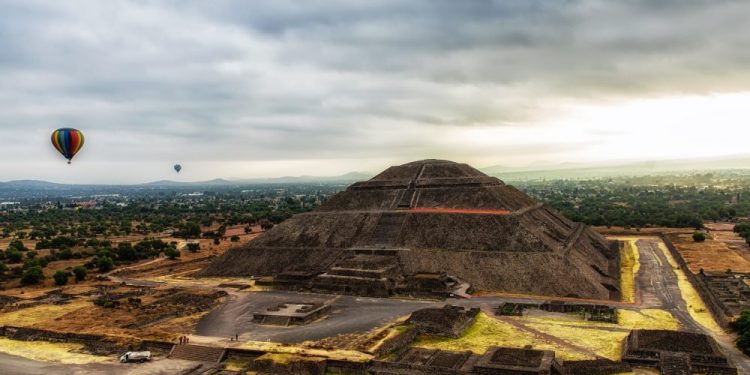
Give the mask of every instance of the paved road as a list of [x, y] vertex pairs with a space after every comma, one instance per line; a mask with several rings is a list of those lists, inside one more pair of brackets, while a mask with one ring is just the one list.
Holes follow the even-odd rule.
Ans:
[[707, 329], [698, 323], [690, 316], [686, 302], [683, 298], [679, 289], [676, 275], [659, 246], [659, 239], [643, 239], [637, 241], [641, 266], [636, 279], [639, 292], [640, 308], [660, 308], [670, 311], [680, 323], [685, 330], [709, 335], [715, 338], [730, 362], [739, 369], [739, 374], [750, 374], [750, 359], [734, 347], [732, 335], [716, 333]]
[[168, 359], [160, 359], [144, 364], [120, 364], [114, 360], [110, 363], [105, 363], [81, 365], [67, 365], [36, 361], [21, 357], [0, 353], [0, 373], [4, 375], [55, 375], [60, 374], [73, 375], [173, 375], [193, 368], [198, 364], [194, 362]]
[[640, 256], [640, 269], [636, 279], [640, 308], [657, 308], [669, 311], [678, 321], [684, 330], [699, 333], [703, 332], [704, 328], [695, 321], [689, 313], [687, 303], [682, 297], [675, 272], [660, 248], [658, 240], [640, 240], [636, 243]]
[[[204, 317], [197, 325], [196, 334], [205, 336], [229, 337], [239, 332], [241, 340], [268, 341], [286, 343], [291, 343], [320, 339], [346, 333], [365, 332], [393, 321], [400, 317], [408, 315], [416, 310], [436, 305], [441, 306], [444, 302], [367, 298], [351, 296], [339, 296], [275, 291], [273, 292], [233, 293], [230, 300]], [[328, 318], [304, 326], [286, 327], [279, 327], [256, 324], [252, 322], [253, 313], [263, 311], [269, 307], [292, 302], [300, 303], [305, 302], [326, 302], [332, 304], [332, 311]]]

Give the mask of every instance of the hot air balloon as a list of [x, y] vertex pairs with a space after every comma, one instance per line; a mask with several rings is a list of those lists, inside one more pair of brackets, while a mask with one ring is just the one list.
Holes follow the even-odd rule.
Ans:
[[182, 167], [180, 164], [176, 164], [174, 165], [174, 169], [178, 174], [181, 171]]
[[76, 129], [68, 128], [61, 128], [56, 130], [52, 133], [51, 140], [54, 147], [68, 160], [68, 164], [70, 164], [72, 159], [81, 149], [84, 143], [84, 138], [83, 133]]

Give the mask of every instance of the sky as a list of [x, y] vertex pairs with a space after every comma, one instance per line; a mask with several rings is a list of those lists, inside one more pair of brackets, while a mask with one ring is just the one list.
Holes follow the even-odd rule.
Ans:
[[[371, 1], [238, 1], [153, 1], [139, 0], [77, 1], [0, 0], [0, 181], [26, 179], [89, 183], [135, 183], [166, 179], [192, 181], [219, 178], [235, 179], [303, 175], [336, 175], [354, 171], [375, 173], [391, 165], [427, 158], [449, 159], [483, 167], [497, 165], [516, 167], [611, 161], [675, 159], [750, 154], [750, 2], [742, 0], [514, 1], [397, 0]], [[60, 126], [83, 130], [87, 141], [70, 166], [54, 151], [48, 136]], [[171, 169], [174, 162], [184, 165], [179, 176]]]

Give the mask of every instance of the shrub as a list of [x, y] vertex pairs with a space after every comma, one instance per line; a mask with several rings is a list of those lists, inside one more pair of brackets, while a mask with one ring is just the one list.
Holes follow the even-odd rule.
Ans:
[[73, 258], [73, 254], [72, 250], [68, 247], [64, 247], [57, 255], [59, 259], [64, 260], [68, 260], [72, 258]]
[[706, 239], [706, 237], [704, 233], [699, 231], [695, 231], [692, 237], [695, 242], [704, 242]]
[[111, 300], [103, 296], [99, 297], [93, 301], [94, 304], [105, 308], [115, 308], [119, 305], [119, 301], [113, 300]]
[[169, 257], [168, 258], [173, 260], [180, 256], [180, 251], [173, 247], [168, 247], [164, 252], [165, 256]]
[[236, 235], [232, 236], [231, 235], [230, 241], [233, 242], [238, 242], [240, 239], [240, 237]]
[[200, 250], [200, 244], [198, 243], [188, 243], [187, 246], [187, 250], [191, 251], [192, 252], [196, 252]]
[[99, 257], [97, 261], [97, 266], [99, 270], [99, 272], [104, 273], [109, 271], [113, 269], [114, 265], [112, 258], [105, 256], [101, 257]]
[[53, 276], [56, 285], [57, 285], [61, 286], [67, 284], [68, 280], [71, 275], [70, 272], [62, 270], [57, 270]]
[[21, 278], [21, 284], [24, 285], [38, 284], [40, 282], [44, 279], [43, 271], [42, 267], [38, 266], [33, 266], [26, 269]]
[[14, 249], [9, 249], [6, 253], [6, 257], [9, 263], [20, 263], [23, 257], [22, 253], [16, 249], [12, 248]]
[[84, 281], [87, 275], [87, 271], [86, 267], [80, 265], [73, 268], [73, 273], [75, 277], [76, 281]]

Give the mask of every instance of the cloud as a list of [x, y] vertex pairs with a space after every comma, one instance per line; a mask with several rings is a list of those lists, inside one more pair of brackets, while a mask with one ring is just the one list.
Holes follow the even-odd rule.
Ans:
[[[41, 162], [50, 156], [41, 151], [48, 131], [60, 125], [72, 125], [87, 131], [89, 156], [98, 160], [158, 162], [171, 158], [208, 161], [245, 160], [372, 159], [394, 154], [409, 159], [431, 152], [466, 157], [478, 152], [474, 145], [444, 144], [437, 135], [459, 128], [531, 127], [557, 115], [570, 104], [685, 94], [703, 94], [746, 90], [750, 81], [747, 17], [750, 6], [746, 1], [610, 1], [590, 0], [553, 2], [537, 1], [282, 1], [74, 1], [62, 2], [5, 0], [0, 19], [0, 137], [15, 141], [0, 150], [0, 157]], [[540, 139], [536, 151], [551, 150], [548, 139]]]

